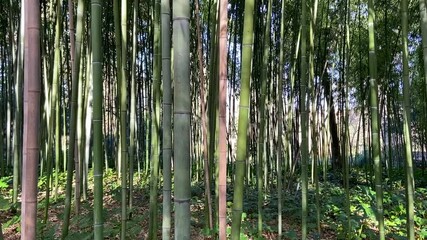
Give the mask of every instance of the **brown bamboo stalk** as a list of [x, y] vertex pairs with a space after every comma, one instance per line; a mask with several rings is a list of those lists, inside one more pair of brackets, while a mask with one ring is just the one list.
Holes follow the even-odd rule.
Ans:
[[205, 89], [205, 79], [204, 70], [203, 51], [202, 47], [200, 25], [199, 8], [199, 4], [198, 0], [196, 0], [195, 3], [196, 27], [197, 37], [198, 55], [200, 86], [200, 97], [201, 105], [200, 103], [201, 113], [202, 134], [203, 148], [204, 170], [205, 190], [205, 194], [207, 202], [208, 215], [209, 223], [209, 228], [213, 229], [212, 204], [210, 189], [209, 163], [208, 154], [208, 140], [206, 114]]
[[39, 137], [40, 111], [41, 76], [40, 41], [40, 15], [39, 0], [25, 0], [25, 25], [27, 36], [25, 39], [25, 49], [24, 90], [24, 130], [23, 134], [24, 138], [23, 179], [23, 184], [22, 188], [23, 194], [22, 198], [21, 227], [22, 231], [21, 235], [21, 239], [36, 239], [37, 205], [37, 170], [39, 159]]
[[226, 177], [227, 169], [227, 130], [226, 128], [227, 124], [226, 120], [227, 104], [227, 20], [228, 22], [227, 11], [228, 0], [220, 0], [219, 5], [219, 177], [219, 201], [218, 203], [219, 211], [218, 215], [219, 219], [219, 240], [226, 240], [226, 229], [227, 225], [226, 214], [226, 185], [227, 175]]

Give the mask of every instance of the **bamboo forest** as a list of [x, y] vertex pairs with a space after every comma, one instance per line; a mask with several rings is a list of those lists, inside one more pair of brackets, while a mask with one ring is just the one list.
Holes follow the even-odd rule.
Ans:
[[344, 239], [416, 240], [427, 239], [427, 0], [52, 0], [0, 0], [0, 240], [69, 239], [133, 239], [164, 240], [233, 239]]

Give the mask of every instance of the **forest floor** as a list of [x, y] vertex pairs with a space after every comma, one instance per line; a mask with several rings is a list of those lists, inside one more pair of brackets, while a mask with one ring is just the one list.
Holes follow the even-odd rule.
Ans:
[[[344, 211], [345, 195], [342, 188], [331, 183], [322, 185], [321, 218], [322, 234], [320, 238], [316, 232], [316, 212], [313, 188], [309, 194], [309, 216], [308, 221], [309, 239], [371, 239], [376, 236], [378, 232], [374, 223], [374, 192], [368, 188], [353, 187], [360, 193], [352, 199], [352, 233], [351, 237], [343, 235], [346, 218]], [[127, 235], [129, 239], [147, 239], [149, 215], [149, 182], [147, 177], [136, 178], [136, 182], [133, 197], [132, 215], [127, 222]], [[120, 234], [121, 198], [121, 189], [115, 173], [109, 173], [104, 179], [104, 233], [105, 239], [119, 239]], [[60, 186], [57, 200], [51, 198], [47, 223], [44, 222], [45, 192], [39, 192], [38, 218], [37, 233], [38, 239], [60, 239], [63, 218], [64, 202], [64, 189]], [[93, 211], [92, 183], [90, 178], [87, 200], [82, 200], [79, 216], [74, 214], [74, 205], [71, 218], [69, 236], [65, 239], [92, 239]], [[284, 195], [283, 206], [283, 239], [301, 239], [300, 193], [286, 191]], [[205, 223], [204, 192], [202, 183], [193, 183], [192, 192], [191, 217], [191, 239], [213, 239], [203, 231]], [[245, 194], [241, 239], [261, 239], [256, 237], [257, 233], [257, 193], [255, 189], [248, 188]], [[277, 201], [275, 189], [270, 189], [269, 193], [265, 195], [263, 214], [264, 221], [262, 239], [277, 239]], [[19, 208], [2, 207], [0, 202], [0, 221], [3, 225], [3, 233], [6, 240], [20, 239], [20, 215]], [[393, 221], [388, 220], [388, 232], [387, 239], [404, 239], [405, 229], [405, 211], [401, 204], [398, 204], [386, 212]], [[427, 223], [427, 190], [423, 189], [418, 195], [421, 199], [421, 208], [417, 209], [419, 214], [420, 224]], [[162, 192], [159, 188], [158, 209], [158, 239], [161, 239]], [[385, 193], [385, 205], [402, 202], [401, 193], [391, 195], [391, 197]], [[418, 239], [424, 239], [422, 234], [427, 232], [427, 225], [417, 227], [417, 233]], [[232, 193], [229, 192], [227, 197], [228, 205], [228, 217], [231, 218], [231, 209]], [[0, 185], [1, 194], [6, 197], [11, 194], [10, 186], [2, 190]], [[61, 186], [65, 186], [65, 176], [61, 176]], [[39, 181], [39, 188], [44, 188], [45, 183]], [[391, 210], [396, 212], [391, 215]], [[228, 219], [230, 225], [232, 220]], [[420, 194], [425, 194], [422, 198]]]

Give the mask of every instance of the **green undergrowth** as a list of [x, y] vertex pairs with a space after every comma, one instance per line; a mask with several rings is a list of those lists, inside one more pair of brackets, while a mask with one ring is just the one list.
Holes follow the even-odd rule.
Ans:
[[[308, 227], [310, 239], [375, 239], [378, 235], [376, 224], [375, 192], [366, 180], [363, 171], [352, 171], [350, 181], [351, 215], [347, 216], [345, 212], [345, 191], [338, 179], [328, 178], [326, 182], [320, 181], [320, 209], [321, 235], [317, 233], [315, 195], [314, 185], [309, 186], [308, 198], [309, 202], [308, 219]], [[246, 186], [244, 193], [244, 200], [241, 231], [241, 239], [277, 239], [278, 208], [277, 189], [271, 186], [264, 195], [263, 208], [263, 238], [258, 238], [257, 228], [258, 210], [258, 195], [256, 186]], [[387, 239], [406, 239], [406, 220], [405, 191], [402, 179], [393, 176], [388, 179], [385, 175], [384, 188], [384, 211]], [[129, 239], [145, 239], [148, 230], [149, 176], [144, 174], [140, 175], [136, 173], [134, 178], [133, 207], [129, 212], [129, 217], [127, 221], [127, 233]], [[38, 225], [37, 226], [39, 239], [58, 239], [60, 235], [64, 204], [65, 174], [61, 173], [59, 177], [59, 195], [56, 199], [51, 197], [51, 204], [49, 210], [49, 218], [47, 222], [42, 222], [45, 203], [44, 190], [46, 186], [46, 178], [40, 178], [39, 183]], [[116, 172], [110, 171], [104, 174], [104, 215], [105, 223], [104, 233], [105, 239], [116, 239], [120, 233], [120, 215], [121, 187]], [[300, 239], [301, 209], [301, 191], [295, 179], [296, 183], [282, 192], [283, 239]], [[66, 239], [92, 239], [93, 229], [93, 216], [92, 195], [93, 183], [92, 172], [90, 172], [87, 199], [82, 199], [80, 215], [71, 215], [70, 235]], [[11, 177], [0, 178], [0, 216], [2, 220], [3, 232], [11, 233], [5, 230], [11, 229], [15, 232], [20, 233], [20, 205], [11, 204], [12, 188], [12, 181]], [[206, 219], [205, 215], [204, 186], [203, 182], [192, 182], [192, 197], [191, 214], [192, 236], [211, 236], [216, 233], [217, 228], [210, 232], [205, 229]], [[417, 239], [427, 239], [427, 190], [423, 185], [422, 181], [416, 180], [417, 187], [415, 194], [415, 230]], [[233, 188], [230, 183], [227, 188], [227, 210], [228, 224], [227, 233], [231, 234], [231, 224]], [[158, 196], [159, 238], [160, 234], [162, 208], [162, 192], [160, 187]], [[348, 216], [350, 219], [350, 229], [346, 229]], [[212, 185], [212, 194], [216, 193]]]

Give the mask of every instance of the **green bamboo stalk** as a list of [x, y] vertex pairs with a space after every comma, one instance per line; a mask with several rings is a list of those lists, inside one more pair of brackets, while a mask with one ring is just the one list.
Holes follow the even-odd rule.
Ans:
[[[80, 76], [81, 45], [83, 34], [83, 25], [85, 3], [83, 0], [79, 0], [77, 10], [77, 21], [76, 34], [75, 45], [71, 44], [71, 52], [75, 51], [75, 58], [73, 63], [72, 61], [72, 71], [71, 104], [71, 117], [70, 124], [69, 141], [67, 169], [67, 178], [66, 193], [64, 214], [61, 238], [64, 239], [68, 235], [70, 216], [71, 211], [72, 185], [73, 173], [74, 167], [73, 162], [75, 158], [74, 154], [76, 133], [77, 113], [78, 82], [80, 78]], [[71, 22], [74, 20], [72, 18], [68, 20]], [[72, 8], [68, 10], [72, 11]], [[72, 34], [70, 38], [73, 38]]]
[[[218, 28], [217, 24], [218, 12], [218, 0], [209, 0], [209, 9], [208, 22], [209, 26], [208, 37], [210, 40], [208, 52], [210, 57], [206, 60], [209, 67], [209, 80], [208, 85], [209, 90], [207, 99], [208, 103], [208, 136], [209, 140], [208, 147], [208, 167], [210, 172], [207, 177], [209, 178], [208, 183], [210, 184], [217, 179], [217, 175], [216, 171], [217, 169], [215, 164], [217, 155], [215, 150], [217, 143], [216, 139], [217, 135], [217, 126], [218, 94], [218, 54], [218, 46], [217, 42], [218, 38]], [[212, 222], [213, 226], [217, 225], [217, 214], [218, 210], [217, 186], [215, 186], [215, 201], [212, 201], [211, 207], [216, 209], [212, 213]]]
[[136, 133], [136, 120], [137, 116], [136, 111], [136, 90], [137, 92], [136, 85], [136, 66], [137, 44], [137, 37], [138, 31], [137, 29], [138, 11], [139, 0], [134, 0], [133, 5], [133, 26], [132, 33], [133, 31], [132, 38], [132, 60], [131, 79], [130, 116], [130, 134], [129, 157], [129, 201], [128, 199], [129, 205], [129, 211], [128, 215], [130, 219], [132, 217], [133, 199], [132, 194], [133, 196], [133, 187], [134, 163], [136, 154], [136, 143], [137, 139], [135, 135]]
[[[75, 188], [74, 203], [74, 207], [75, 215], [80, 215], [81, 189], [82, 171], [83, 167], [82, 142], [82, 133], [83, 129], [82, 125], [83, 117], [82, 118], [83, 112], [83, 108], [82, 108], [84, 96], [83, 89], [84, 82], [87, 79], [83, 77], [84, 72], [83, 68], [84, 68], [84, 58], [80, 63], [80, 71], [77, 92], [78, 90], [77, 108], [76, 115], [76, 127], [75, 150], [75, 154], [74, 158], [75, 162]], [[81, 43], [82, 52], [82, 56], [85, 56], [86, 47]]]
[[127, 169], [128, 153], [126, 137], [127, 127], [127, 78], [126, 74], [127, 52], [127, 0], [122, 0], [121, 3], [121, 57], [122, 61], [120, 67], [120, 73], [121, 77], [120, 82], [120, 141], [121, 149], [120, 153], [121, 175], [121, 237], [122, 240], [126, 239], [126, 231], [127, 209]]
[[205, 219], [206, 217], [205, 229], [213, 230], [213, 217], [212, 208], [211, 183], [211, 179], [209, 167], [209, 154], [208, 139], [207, 124], [205, 92], [205, 79], [203, 53], [202, 38], [202, 34], [200, 28], [200, 19], [199, 0], [196, 0], [195, 3], [196, 27], [197, 41], [199, 76], [200, 80], [200, 103], [201, 125], [202, 144], [203, 158], [204, 177], [205, 191]]
[[163, 159], [163, 200], [162, 235], [162, 240], [169, 240], [171, 232], [171, 176], [172, 137], [171, 124], [172, 98], [171, 89], [171, 54], [170, 31], [171, 22], [170, 21], [170, 2], [167, 0], [161, 0], [161, 19], [162, 59], [163, 93], [163, 147], [162, 151]]
[[190, 12], [190, 7], [189, 0], [175, 0], [173, 10], [173, 42], [175, 47], [173, 49], [173, 56], [179, 60], [173, 62], [174, 78], [174, 121], [173, 136], [178, 136], [180, 141], [173, 141], [175, 167], [174, 172], [175, 186], [175, 196], [174, 200], [175, 204], [175, 239], [180, 240], [190, 239], [190, 203], [191, 195], [190, 186], [190, 127], [191, 109], [190, 84], [190, 51], [189, 47], [190, 41], [190, 28], [189, 24]]
[[369, 13], [368, 18], [369, 46], [369, 62], [370, 84], [370, 97], [371, 119], [371, 127], [372, 149], [372, 155], [374, 163], [375, 175], [376, 202], [377, 210], [377, 218], [379, 233], [379, 239], [384, 240], [385, 238], [384, 222], [383, 209], [383, 199], [382, 176], [381, 156], [380, 149], [379, 127], [378, 94], [377, 71], [377, 65], [375, 45], [375, 27], [374, 29], [375, 19], [374, 0], [368, 0], [368, 9]]
[[240, 98], [238, 129], [237, 149], [235, 167], [235, 176], [233, 200], [232, 227], [232, 234], [231, 238], [234, 240], [240, 240], [241, 221], [243, 209], [243, 198], [245, 167], [247, 155], [247, 136], [249, 115], [250, 93], [250, 82], [252, 57], [253, 35], [254, 0], [245, 0], [244, 21], [242, 47], [241, 89]]
[[[122, 42], [121, 37], [122, 35], [121, 30], [120, 9], [119, 0], [113, 0], [113, 4], [114, 26], [115, 39], [116, 53], [116, 59], [117, 59], [116, 63], [117, 69], [116, 67], [117, 79], [117, 89], [116, 95], [117, 93], [117, 99], [119, 99], [117, 106], [117, 112], [120, 112], [121, 102], [120, 93], [121, 95], [121, 86], [122, 76], [121, 72], [122, 64], [122, 46], [121, 48]], [[115, 164], [117, 172], [119, 178], [122, 172], [121, 169], [121, 156], [122, 158], [121, 149], [122, 145], [121, 144], [121, 138], [119, 135], [121, 126], [120, 119], [118, 116], [115, 131], [115, 138], [114, 136], [115, 141], [118, 141], [117, 148], [114, 153], [115, 155]]]
[[[227, 221], [226, 217], [227, 203], [226, 195], [227, 173], [227, 134], [226, 123], [227, 101], [227, 66], [228, 68], [227, 59], [228, 54], [227, 45], [228, 9], [227, 11], [228, 0], [220, 0], [219, 3], [219, 72], [219, 134], [218, 144], [219, 158], [218, 190], [219, 194], [218, 206], [219, 212], [218, 211], [219, 227], [219, 240], [226, 240], [226, 231]], [[202, 69], [199, 69], [200, 72]]]
[[[68, 155], [67, 148], [67, 132], [66, 115], [67, 104], [65, 94], [65, 89], [63, 89], [62, 92], [61, 96], [62, 98], [62, 104], [59, 105], [64, 107], [61, 108], [62, 129], [61, 142], [62, 146], [60, 147], [62, 147], [63, 167], [63, 171], [65, 172], [67, 171], [66, 166], [67, 168], [67, 153]], [[63, 82], [66, 82], [66, 80], [63, 80]]]
[[161, 50], [160, 15], [160, 0], [156, 0], [154, 7], [154, 42], [153, 77], [153, 108], [154, 112], [152, 117], [151, 157], [150, 194], [150, 211], [149, 234], [149, 239], [157, 239], [158, 220], [157, 217], [158, 213], [157, 204], [157, 200], [159, 165], [159, 160], [160, 130], [159, 126], [160, 122], [160, 99], [161, 61]]
[[104, 154], [103, 143], [102, 120], [103, 83], [102, 74], [102, 39], [101, 33], [102, 29], [102, 0], [91, 0], [91, 25], [92, 59], [93, 104], [93, 151], [94, 185], [94, 239], [99, 240], [104, 239], [103, 232], [103, 158]]
[[[282, 153], [283, 145], [282, 141], [283, 121], [283, 77], [284, 53], [284, 49], [281, 45], [279, 52], [279, 67], [277, 95], [277, 104], [278, 108], [277, 115], [277, 151], [277, 168], [278, 178], [277, 183], [278, 205], [278, 238], [281, 239], [282, 235], [283, 228], [282, 221], [282, 201], [283, 203], [282, 194], [282, 185], [283, 180], [282, 173], [283, 157]], [[280, 33], [280, 41], [285, 42], [285, 2], [286, 1], [282, 0], [281, 7]]]
[[[66, 106], [65, 94], [64, 93], [62, 94], [63, 98], [62, 103], [63, 101], [62, 108], [62, 127], [63, 125], [62, 134], [62, 145], [63, 167], [64, 172], [66, 171], [67, 161], [67, 133], [66, 114], [67, 116], [66, 111], [67, 107]], [[65, 92], [65, 90], [62, 91]]]
[[317, 123], [318, 125], [317, 116], [317, 89], [315, 81], [315, 64], [314, 59], [315, 49], [314, 42], [315, 36], [315, 32], [317, 24], [318, 0], [314, 0], [311, 9], [311, 18], [309, 28], [309, 81], [310, 91], [312, 95], [311, 98], [312, 118], [313, 124], [312, 131], [311, 135], [312, 135], [312, 180], [315, 186], [315, 193], [316, 215], [316, 219], [317, 231], [320, 237], [321, 235], [321, 220], [320, 213], [321, 209], [320, 204], [320, 191], [318, 173], [318, 161], [319, 157], [318, 144], [318, 130]]
[[[44, 222], [46, 223], [48, 219], [48, 212], [50, 197], [50, 192], [51, 184], [50, 184], [52, 164], [53, 160], [53, 146], [52, 148], [54, 137], [52, 136], [56, 133], [55, 129], [60, 127], [54, 124], [54, 119], [56, 116], [57, 106], [58, 84], [60, 72], [60, 40], [62, 31], [61, 7], [61, 1], [57, 0], [56, 7], [56, 15], [55, 38], [55, 42], [53, 75], [51, 95], [50, 103], [52, 110], [50, 114], [50, 129], [48, 139], [48, 144], [47, 165], [46, 192], [45, 205]], [[58, 142], [57, 138], [54, 142]]]
[[308, 205], [307, 201], [308, 189], [308, 178], [307, 176], [308, 168], [307, 164], [309, 156], [309, 151], [308, 140], [307, 136], [309, 128], [309, 122], [308, 115], [307, 106], [309, 106], [309, 99], [307, 96], [307, 87], [308, 83], [307, 78], [307, 55], [306, 45], [308, 28], [307, 25], [307, 4], [306, 0], [302, 0], [301, 3], [302, 12], [301, 13], [301, 62], [300, 69], [301, 67], [300, 86], [301, 91], [300, 94], [301, 122], [301, 134], [302, 138], [301, 147], [301, 169], [302, 191], [302, 238], [303, 240], [307, 239], [307, 225]]
[[18, 53], [16, 74], [15, 91], [16, 106], [15, 107], [15, 128], [13, 140], [14, 142], [14, 154], [13, 175], [13, 192], [12, 201], [14, 204], [17, 203], [19, 187], [20, 178], [19, 174], [22, 157], [22, 150], [21, 146], [22, 138], [22, 86], [24, 66], [23, 67], [24, 57], [24, 43], [25, 27], [24, 23], [25, 9], [25, 1], [21, 1], [20, 31], [19, 36], [19, 46]]
[[[425, 84], [424, 89], [425, 93], [427, 93], [427, 13], [426, 4], [425, 0], [419, 0], [420, 18], [420, 24], [422, 40], [423, 57], [424, 81]], [[426, 117], [427, 117], [427, 104], [426, 104], [424, 109]], [[426, 134], [427, 132], [427, 124], [425, 128], [425, 130]], [[424, 172], [424, 167], [423, 170]]]
[[414, 183], [413, 166], [412, 159], [411, 136], [411, 116], [410, 93], [409, 69], [408, 56], [408, 0], [402, 0], [401, 3], [402, 36], [402, 53], [403, 75], [403, 121], [405, 149], [405, 154], [406, 186], [406, 212], [407, 218], [406, 222], [407, 230], [407, 238], [410, 240], [415, 240], [414, 209]]
[[349, 28], [350, 14], [350, 0], [346, 0], [346, 5], [345, 9], [346, 13], [345, 24], [345, 50], [346, 56], [344, 56], [345, 60], [345, 66], [344, 73], [345, 77], [344, 84], [344, 96], [343, 96], [345, 103], [344, 115], [344, 119], [343, 146], [343, 153], [342, 151], [344, 166], [344, 183], [346, 195], [346, 202], [345, 211], [347, 216], [347, 220], [346, 225], [348, 237], [350, 237], [351, 229], [351, 216], [350, 187], [349, 183], [350, 175], [350, 152], [349, 125], [349, 97], [348, 99], [350, 72], [350, 32]]
[[270, 39], [272, 7], [272, 1], [268, 0], [268, 8], [266, 18], [266, 25], [264, 34], [263, 49], [262, 65], [261, 72], [261, 79], [260, 99], [258, 108], [259, 108], [260, 123], [259, 134], [259, 138], [257, 144], [257, 173], [258, 195], [258, 237], [262, 237], [262, 219], [263, 213], [262, 209], [264, 200], [264, 196], [263, 189], [264, 188], [262, 179], [264, 174], [262, 169], [263, 165], [263, 162], [268, 160], [264, 158], [265, 146], [265, 133], [266, 121], [265, 117], [266, 113], [265, 104], [266, 106], [267, 85], [269, 80], [271, 80], [267, 76], [268, 65], [270, 52]]
[[[60, 149], [61, 145], [60, 134], [60, 126], [61, 128], [60, 121], [60, 95], [61, 89], [60, 85], [61, 83], [59, 79], [58, 78], [57, 87], [57, 95], [56, 99], [54, 103], [52, 103], [56, 105], [55, 116], [55, 189], [53, 193], [55, 201], [57, 200], [59, 183], [59, 177], [60, 155], [61, 151]], [[61, 52], [58, 54], [61, 55]]]
[[84, 201], [87, 200], [88, 180], [89, 162], [90, 156], [90, 148], [92, 133], [92, 105], [91, 103], [93, 98], [92, 93], [93, 92], [91, 78], [91, 47], [89, 39], [86, 48], [86, 76], [85, 85], [84, 89], [85, 89], [83, 106], [82, 127], [84, 123], [85, 128], [84, 130], [85, 134], [82, 140], [82, 150], [81, 148], [82, 156], [81, 172], [82, 176], [82, 197]]

